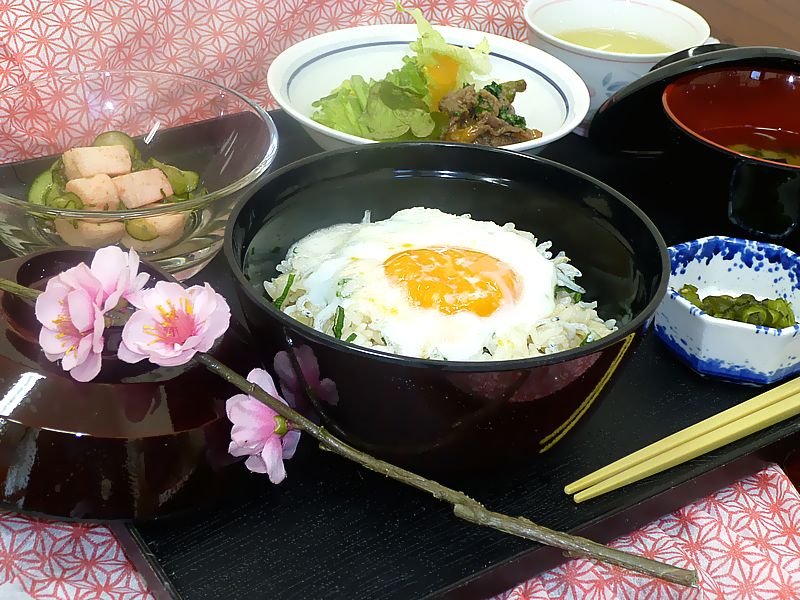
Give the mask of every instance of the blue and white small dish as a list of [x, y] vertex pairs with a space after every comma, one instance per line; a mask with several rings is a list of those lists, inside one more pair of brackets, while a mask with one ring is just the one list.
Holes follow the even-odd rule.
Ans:
[[[420, 36], [415, 24], [389, 24], [348, 28], [318, 35], [301, 41], [285, 50], [274, 59], [267, 73], [268, 87], [277, 104], [303, 127], [322, 148], [328, 150], [375, 142], [371, 140], [337, 131], [311, 119], [314, 110], [312, 103], [329, 94], [345, 80], [355, 75], [378, 80], [384, 78], [388, 72], [403, 65], [402, 58], [413, 54], [408, 45]], [[573, 131], [583, 120], [589, 109], [589, 92], [583, 80], [568, 66], [557, 58], [527, 44], [507, 38], [478, 31], [434, 25], [448, 43], [475, 48], [485, 37], [490, 47], [491, 72], [485, 79], [498, 81], [525, 80], [528, 88], [513, 101], [516, 113], [526, 118], [529, 127], [543, 131], [543, 136], [535, 140], [504, 146], [510, 150], [533, 152]]]
[[691, 241], [668, 248], [671, 262], [671, 273], [667, 294], [654, 315], [655, 332], [668, 347], [700, 374], [751, 384], [770, 384], [800, 372], [800, 325], [779, 329], [712, 317], [678, 294], [677, 290], [687, 283], [696, 286], [700, 296], [727, 294], [733, 296], [749, 293], [758, 298], [785, 298], [791, 305], [796, 317], [800, 311], [800, 256], [783, 247], [771, 244], [734, 238], [714, 236]]

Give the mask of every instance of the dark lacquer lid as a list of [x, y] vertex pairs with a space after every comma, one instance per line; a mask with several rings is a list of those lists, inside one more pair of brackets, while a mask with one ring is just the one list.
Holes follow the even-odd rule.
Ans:
[[[670, 122], [662, 106], [662, 94], [669, 83], [689, 73], [724, 67], [766, 67], [792, 69], [800, 69], [800, 53], [792, 50], [769, 47], [727, 47], [716, 44], [710, 52], [702, 46], [665, 59], [646, 75], [633, 82], [609, 98], [600, 108], [590, 124], [589, 139], [606, 150], [640, 154], [660, 154], [672, 145], [679, 136]], [[686, 57], [676, 59], [681, 54]]]

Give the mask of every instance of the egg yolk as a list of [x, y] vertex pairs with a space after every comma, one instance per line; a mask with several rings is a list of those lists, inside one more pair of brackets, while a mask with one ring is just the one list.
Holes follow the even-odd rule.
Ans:
[[425, 70], [428, 82], [428, 89], [431, 95], [431, 109], [438, 112], [439, 103], [443, 96], [452, 91], [456, 86], [459, 63], [452, 58], [434, 53], [433, 57], [435, 62], [427, 66]]
[[445, 247], [432, 247], [406, 250], [390, 256], [384, 263], [384, 272], [392, 283], [405, 288], [411, 301], [418, 307], [433, 309], [448, 315], [467, 310], [481, 317], [491, 316], [503, 303], [513, 302], [519, 298], [522, 286], [518, 275], [510, 266], [494, 257], [481, 252], [461, 248]]

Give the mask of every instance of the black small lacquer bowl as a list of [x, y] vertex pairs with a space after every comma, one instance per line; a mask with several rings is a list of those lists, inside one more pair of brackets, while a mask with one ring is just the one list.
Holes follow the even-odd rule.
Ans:
[[[225, 414], [225, 400], [236, 392], [228, 383], [195, 363], [174, 367], [159, 367], [146, 361], [132, 365], [115, 358], [120, 336], [119, 328], [106, 329], [101, 373], [91, 382], [77, 382], [56, 363], [48, 361], [38, 345], [39, 324], [35, 319], [33, 302], [0, 291], [0, 499], [0, 507], [67, 519], [95, 520], [148, 519], [181, 512], [219, 498], [229, 485], [232, 458], [227, 454], [231, 425]], [[46, 280], [81, 262], [91, 263], [94, 251], [86, 249], [54, 249], [0, 262], [0, 277], [43, 290]], [[229, 330], [213, 350], [214, 355], [239, 369], [248, 366], [248, 352], [235, 332]], [[151, 276], [150, 284], [174, 278], [144, 262], [139, 269]]]
[[[236, 279], [244, 313], [265, 363], [270, 364], [276, 351], [308, 345], [319, 363], [321, 377], [334, 380], [339, 401], [332, 405], [312, 391], [308, 398], [322, 415], [324, 425], [361, 449], [400, 463], [426, 469], [470, 469], [500, 464], [546, 450], [565, 436], [613, 378], [620, 361], [665, 292], [670, 267], [665, 246], [656, 228], [639, 209], [616, 191], [569, 167], [512, 152], [464, 145], [433, 143], [375, 144], [321, 154], [293, 164], [271, 175], [257, 194], [234, 210], [226, 231], [225, 253]], [[565, 251], [584, 275], [580, 281], [602, 317], [619, 319], [619, 330], [603, 339], [576, 349], [544, 357], [500, 362], [450, 362], [403, 357], [362, 348], [313, 330], [278, 311], [264, 294], [263, 281], [276, 276], [275, 268], [292, 243], [315, 230], [338, 223], [360, 221], [366, 208], [376, 221], [413, 206], [423, 206], [503, 224], [510, 222]]]

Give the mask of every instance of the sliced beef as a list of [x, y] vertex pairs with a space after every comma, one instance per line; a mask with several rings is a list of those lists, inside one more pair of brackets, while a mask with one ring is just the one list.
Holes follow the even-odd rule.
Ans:
[[541, 132], [524, 127], [524, 119], [517, 119], [512, 103], [516, 93], [526, 90], [526, 84], [523, 80], [500, 84], [492, 83], [477, 91], [473, 85], [466, 86], [443, 97], [439, 105], [439, 110], [449, 116], [449, 126], [442, 136], [443, 140], [494, 146], [501, 146], [535, 139], [542, 136]]
[[453, 118], [457, 118], [461, 115], [467, 115], [474, 112], [478, 103], [478, 95], [473, 85], [469, 85], [446, 95], [441, 100], [439, 106], [440, 111], [449, 115]]
[[445, 134], [444, 140], [485, 145], [497, 147], [534, 139], [542, 135], [538, 132], [514, 126], [488, 112], [483, 112], [469, 124], [462, 127], [449, 129]]

